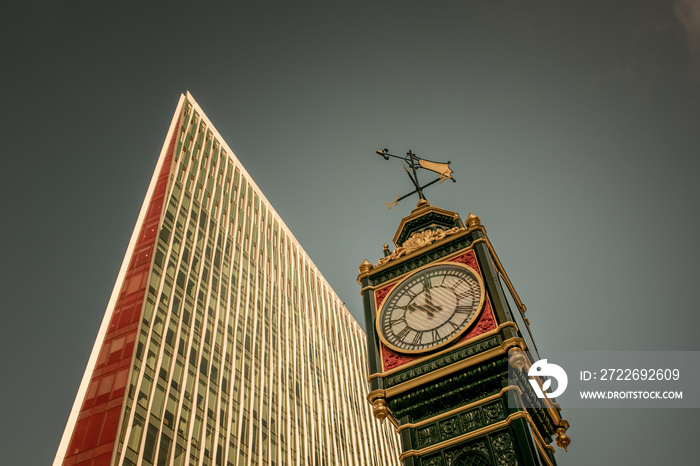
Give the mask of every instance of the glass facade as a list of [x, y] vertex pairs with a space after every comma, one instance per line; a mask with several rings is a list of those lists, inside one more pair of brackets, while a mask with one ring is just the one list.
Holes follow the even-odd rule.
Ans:
[[366, 400], [366, 336], [189, 94], [181, 98], [133, 237], [59, 449], [53, 465], [398, 465], [398, 438], [390, 425], [377, 423]]

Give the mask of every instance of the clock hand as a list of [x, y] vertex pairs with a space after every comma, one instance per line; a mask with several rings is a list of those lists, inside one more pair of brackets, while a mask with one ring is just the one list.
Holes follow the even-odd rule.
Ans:
[[432, 305], [432, 298], [430, 290], [431, 288], [429, 279], [425, 276], [423, 279], [424, 292], [426, 296], [425, 300], [427, 305], [433, 306]]
[[428, 278], [424, 276], [423, 280], [425, 299], [425, 305], [431, 308], [434, 312], [438, 312], [442, 310], [442, 306], [434, 304], [432, 298], [430, 282]]
[[438, 305], [433, 302], [432, 295], [429, 289], [425, 291], [426, 298], [425, 296], [425, 306], [431, 308], [433, 311], [438, 312], [442, 310], [442, 306]]
[[432, 296], [432, 295], [429, 291], [424, 292], [426, 293], [425, 306], [429, 307], [435, 311], [436, 312], [438, 312], [442, 310], [442, 306], [438, 304], [433, 303]]
[[409, 304], [409, 308], [414, 311], [416, 310], [423, 311], [427, 313], [428, 317], [433, 317], [434, 312], [441, 310], [432, 305], [424, 304], [423, 305]]

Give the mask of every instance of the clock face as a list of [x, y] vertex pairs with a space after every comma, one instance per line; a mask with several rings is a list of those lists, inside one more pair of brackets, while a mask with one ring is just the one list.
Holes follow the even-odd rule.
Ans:
[[456, 339], [477, 317], [484, 301], [484, 289], [481, 277], [470, 267], [456, 263], [443, 263], [425, 268], [411, 275], [398, 284], [385, 299], [378, 315], [377, 327], [382, 341], [391, 348], [403, 353], [414, 353], [432, 350], [445, 345]]

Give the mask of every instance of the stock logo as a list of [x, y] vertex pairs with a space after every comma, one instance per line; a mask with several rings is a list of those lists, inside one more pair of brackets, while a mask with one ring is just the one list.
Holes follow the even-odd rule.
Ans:
[[[568, 383], [568, 378], [566, 373], [559, 365], [547, 363], [547, 359], [541, 359], [532, 365], [528, 371], [529, 381], [538, 398], [554, 398], [564, 393]], [[557, 389], [553, 392], [548, 392], [551, 385], [552, 379], [557, 380]], [[541, 389], [535, 377], [548, 377], [543, 383]]]

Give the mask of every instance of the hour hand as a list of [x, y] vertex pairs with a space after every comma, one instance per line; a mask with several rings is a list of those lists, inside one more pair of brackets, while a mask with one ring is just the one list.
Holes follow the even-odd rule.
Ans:
[[418, 305], [414, 304], [409, 305], [409, 309], [423, 311], [427, 313], [428, 317], [433, 317], [434, 313], [441, 311], [441, 307], [428, 302], [427, 303], [427, 299], [425, 304]]
[[423, 311], [427, 313], [429, 318], [433, 316], [433, 307], [426, 304], [419, 305], [415, 304], [410, 304], [408, 307], [409, 310], [416, 311]]

